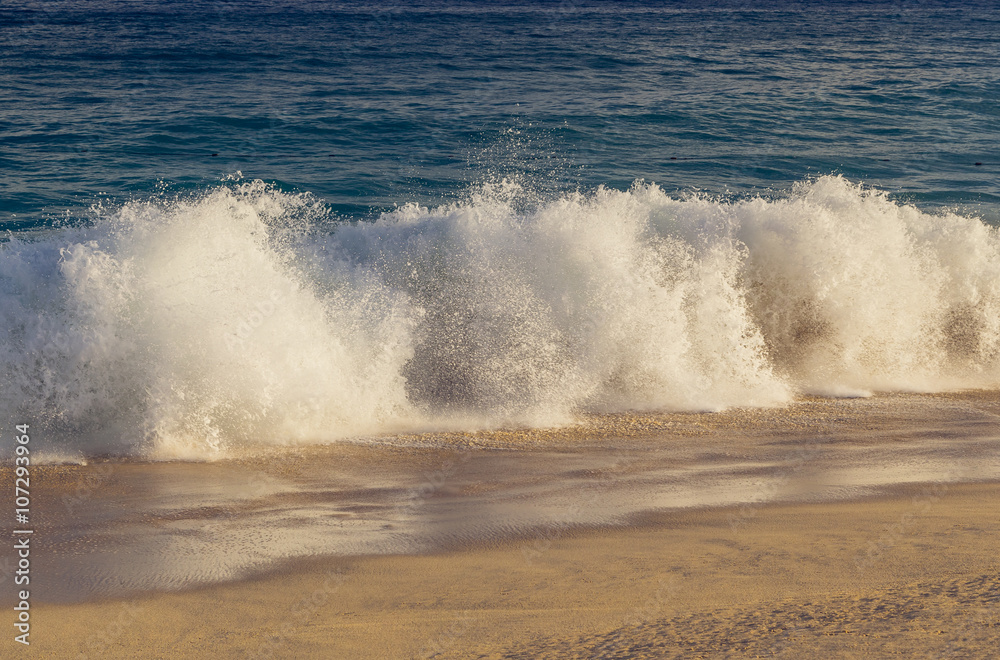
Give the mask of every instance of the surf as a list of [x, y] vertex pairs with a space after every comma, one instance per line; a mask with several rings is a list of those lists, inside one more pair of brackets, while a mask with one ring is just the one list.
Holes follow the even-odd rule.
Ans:
[[93, 210], [88, 222], [29, 236], [13, 235], [0, 249], [0, 356], [4, 377], [0, 408], [8, 423], [29, 421], [43, 431], [52, 452], [208, 459], [248, 446], [301, 444], [413, 430], [564, 425], [581, 413], [633, 410], [699, 411], [785, 404], [801, 393], [860, 397], [875, 391], [929, 391], [996, 386], [1000, 376], [1000, 251], [997, 230], [975, 217], [945, 212], [929, 213], [841, 177], [828, 176], [800, 183], [783, 194], [730, 200], [703, 195], [670, 195], [654, 184], [637, 182], [626, 191], [603, 188], [524, 203], [531, 196], [511, 181], [476, 186], [459, 202], [433, 207], [407, 203], [369, 222], [338, 219], [314, 196], [281, 191], [260, 181], [230, 181], [186, 198], [158, 196]]

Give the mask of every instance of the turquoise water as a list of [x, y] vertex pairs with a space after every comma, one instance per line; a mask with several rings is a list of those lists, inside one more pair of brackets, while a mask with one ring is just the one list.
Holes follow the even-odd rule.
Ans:
[[6, 423], [33, 423], [55, 455], [111, 453], [204, 458], [249, 445], [310, 442], [419, 429], [561, 424], [588, 410], [703, 410], [788, 403], [802, 393], [836, 396], [1000, 385], [1000, 194], [996, 148], [1000, 135], [1000, 18], [991, 4], [914, 2], [860, 3], [587, 3], [560, 3], [83, 2], [9, 2], [0, 7], [0, 223], [0, 412]]

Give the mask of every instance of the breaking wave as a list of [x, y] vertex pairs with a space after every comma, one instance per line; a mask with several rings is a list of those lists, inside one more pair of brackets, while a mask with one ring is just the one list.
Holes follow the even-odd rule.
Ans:
[[1000, 242], [996, 230], [974, 217], [923, 212], [835, 176], [799, 184], [782, 198], [727, 201], [701, 196], [671, 197], [653, 184], [564, 196], [525, 210], [516, 184], [483, 185], [462, 202], [432, 209], [409, 204], [370, 222], [332, 222], [325, 208], [308, 194], [286, 194], [259, 182], [234, 182], [186, 199], [153, 199], [95, 211], [92, 222], [28, 237], [15, 235], [0, 247], [0, 412], [9, 424], [30, 422], [55, 450], [171, 457], [210, 457], [242, 445], [299, 443], [414, 429], [564, 423], [579, 412], [645, 409], [700, 410], [781, 404], [800, 392], [859, 396], [875, 390], [923, 390], [995, 386], [1000, 380]]

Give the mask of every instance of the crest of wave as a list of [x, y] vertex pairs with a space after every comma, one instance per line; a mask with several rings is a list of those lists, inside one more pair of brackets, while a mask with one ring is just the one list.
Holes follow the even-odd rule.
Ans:
[[882, 193], [863, 189], [839, 177], [823, 177], [812, 183], [798, 185], [788, 198], [776, 201], [749, 200], [727, 208], [704, 202], [691, 202], [687, 212], [719, 216], [719, 226], [748, 248], [741, 275], [755, 326], [763, 333], [774, 368], [803, 390], [834, 395], [875, 390], [933, 390], [996, 385], [1000, 378], [1000, 244], [996, 229], [978, 220], [949, 213], [928, 214], [908, 205], [894, 203]]
[[92, 225], [9, 242], [0, 249], [0, 362], [5, 374], [0, 404], [7, 418], [34, 420], [76, 452], [129, 451], [162, 456], [212, 457], [238, 445], [316, 441], [412, 428], [561, 423], [581, 411], [643, 409], [704, 410], [785, 402], [797, 391], [854, 395], [878, 389], [935, 389], [996, 384], [1000, 370], [1000, 244], [996, 231], [974, 218], [927, 214], [832, 176], [799, 185], [782, 199], [725, 202], [704, 197], [671, 198], [654, 185], [571, 195], [521, 210], [522, 193], [512, 184], [482, 187], [465, 202], [431, 209], [409, 204], [370, 223], [335, 223], [312, 197], [281, 193], [259, 182], [225, 186], [188, 199], [137, 202], [97, 213]]
[[0, 277], [3, 284], [3, 365], [6, 376], [2, 409], [18, 418], [35, 420], [67, 443], [85, 443], [87, 452], [134, 452], [163, 457], [210, 457], [243, 442], [281, 443], [389, 430], [408, 408], [401, 369], [410, 357], [407, 319], [398, 313], [394, 294], [362, 274], [330, 263], [321, 282], [304, 277], [296, 251], [323, 210], [307, 196], [283, 195], [256, 181], [233, 188], [222, 187], [194, 199], [131, 203], [111, 212], [99, 210], [92, 226], [59, 232], [32, 242], [13, 241], [4, 248]]
[[375, 224], [347, 227], [334, 234], [330, 254], [344, 254], [393, 290], [405, 292], [414, 311], [413, 357], [404, 368], [410, 399], [437, 413], [454, 410], [478, 411], [497, 421], [542, 424], [566, 420], [573, 411], [639, 409], [702, 410], [734, 405], [761, 405], [786, 400], [789, 389], [771, 372], [762, 335], [753, 325], [740, 279], [747, 250], [729, 235], [713, 233], [696, 218], [683, 227], [667, 218], [670, 200], [655, 187], [637, 186], [627, 193], [601, 189], [591, 196], [571, 195], [521, 214], [513, 210], [520, 190], [514, 185], [485, 186], [466, 203], [433, 209], [410, 205], [383, 216]]
[[995, 385], [1000, 379], [1000, 249], [997, 231], [978, 219], [947, 213], [929, 214], [836, 176], [799, 184], [783, 198], [725, 202], [705, 197], [671, 198], [654, 185], [638, 183], [626, 192], [601, 189], [590, 195], [571, 195], [520, 214], [514, 211], [517, 186], [486, 186], [468, 202], [432, 210], [410, 205], [376, 222], [336, 234], [337, 250], [349, 254], [393, 290], [404, 291], [420, 315], [414, 330], [414, 357], [405, 368], [409, 398], [438, 407], [469, 406], [509, 418], [545, 423], [575, 410], [702, 409], [783, 402], [794, 390], [833, 395], [864, 395], [873, 390], [932, 390]]

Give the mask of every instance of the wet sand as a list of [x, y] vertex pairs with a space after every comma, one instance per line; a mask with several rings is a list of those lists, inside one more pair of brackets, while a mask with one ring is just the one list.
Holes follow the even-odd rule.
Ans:
[[[250, 454], [210, 464], [113, 461], [35, 468], [31, 656], [90, 657], [556, 658], [761, 657], [989, 657], [1000, 640], [1000, 585], [996, 547], [1000, 547], [1000, 434], [998, 393], [974, 392], [949, 395], [893, 395], [861, 400], [806, 400], [790, 408], [717, 413], [594, 416], [569, 429], [414, 435], [364, 443]], [[2, 656], [13, 654], [13, 633], [0, 642]], [[3, 603], [10, 602], [13, 588], [7, 575]]]
[[943, 487], [904, 487], [890, 496], [851, 502], [762, 506], [746, 524], [733, 526], [730, 509], [689, 510], [655, 515], [633, 526], [550, 534], [488, 546], [420, 556], [350, 557], [313, 560], [257, 579], [177, 593], [36, 608], [33, 653], [41, 657], [116, 657], [387, 658], [434, 657], [477, 658], [852, 657], [989, 657], [1000, 644], [1000, 612], [998, 486], [984, 484]]

